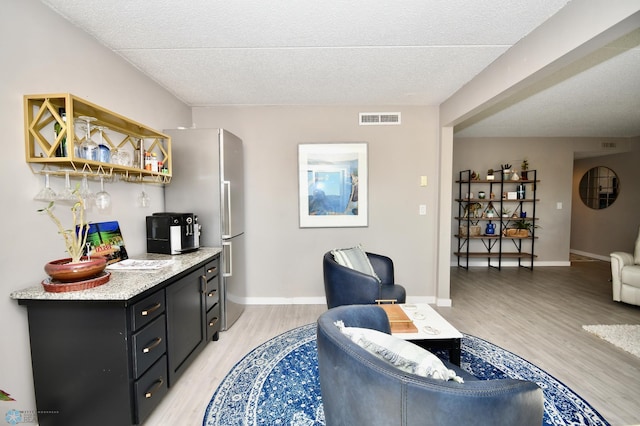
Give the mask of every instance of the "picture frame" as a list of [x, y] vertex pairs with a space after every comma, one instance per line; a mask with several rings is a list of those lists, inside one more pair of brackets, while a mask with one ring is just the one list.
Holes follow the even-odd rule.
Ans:
[[299, 201], [299, 228], [336, 227], [368, 227], [368, 145], [365, 141], [353, 143], [314, 143], [298, 145]]

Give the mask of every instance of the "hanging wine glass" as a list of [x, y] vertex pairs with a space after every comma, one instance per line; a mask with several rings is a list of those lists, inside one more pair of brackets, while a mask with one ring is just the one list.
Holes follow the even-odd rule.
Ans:
[[80, 148], [80, 157], [87, 160], [91, 160], [98, 161], [98, 144], [92, 140], [91, 135], [91, 122], [96, 120], [95, 118], [86, 116], [80, 116], [79, 119], [86, 121], [86, 135], [85, 140], [81, 143]]
[[144, 185], [143, 183], [141, 192], [138, 196], [138, 203], [140, 207], [148, 207], [150, 201], [150, 197], [149, 196], [145, 191]]
[[84, 175], [82, 179], [80, 190], [79, 192], [81, 197], [85, 200], [85, 204], [86, 206], [90, 206], [91, 205], [94, 198], [95, 198], [95, 194], [93, 193], [89, 187], [87, 175]]
[[101, 176], [100, 180], [101, 184], [101, 191], [96, 194], [95, 198], [95, 202], [97, 207], [99, 211], [103, 212], [109, 208], [111, 203], [111, 197], [109, 193], [104, 190], [104, 177]]
[[77, 198], [73, 192], [70, 182], [70, 176], [69, 171], [65, 171], [65, 187], [62, 192], [59, 193], [57, 199], [60, 201], [75, 201], [78, 199]]
[[46, 201], [54, 201], [57, 197], [56, 193], [50, 186], [50, 182], [49, 173], [45, 173], [45, 184], [43, 188], [37, 193], [33, 200]]
[[111, 160], [111, 152], [108, 146], [104, 144], [104, 131], [109, 128], [103, 126], [96, 126], [99, 136], [98, 149], [97, 156], [97, 160], [108, 164]]

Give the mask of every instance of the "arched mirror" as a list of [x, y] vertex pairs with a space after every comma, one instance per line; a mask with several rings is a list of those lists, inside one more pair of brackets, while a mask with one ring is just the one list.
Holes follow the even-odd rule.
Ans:
[[579, 191], [580, 197], [585, 205], [593, 209], [603, 209], [608, 207], [615, 202], [619, 192], [619, 181], [615, 172], [607, 167], [601, 166], [592, 168], [585, 173], [582, 178], [579, 185]]

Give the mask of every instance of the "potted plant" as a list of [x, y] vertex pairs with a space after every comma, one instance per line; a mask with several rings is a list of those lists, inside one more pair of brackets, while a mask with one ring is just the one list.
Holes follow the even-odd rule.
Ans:
[[505, 235], [509, 237], [528, 237], [533, 228], [538, 228], [538, 225], [534, 225], [532, 221], [522, 218], [521, 219], [514, 221], [509, 228], [505, 229]]
[[494, 180], [494, 171], [491, 167], [487, 172], [487, 180]]
[[502, 165], [501, 164], [503, 176], [503, 180], [509, 180], [510, 175], [511, 171], [511, 165], [507, 163]]
[[527, 180], [528, 178], [528, 174], [529, 164], [527, 159], [523, 159], [521, 165], [521, 177], [523, 180]]
[[50, 202], [47, 207], [37, 210], [47, 214], [55, 224], [58, 229], [58, 233], [62, 236], [66, 251], [70, 257], [56, 260], [48, 262], [45, 266], [45, 271], [51, 278], [51, 283], [58, 282], [73, 282], [86, 280], [102, 274], [106, 266], [106, 258], [98, 256], [90, 258], [82, 255], [86, 244], [89, 228], [89, 223], [85, 221], [85, 202], [77, 188], [72, 192], [77, 199], [71, 207], [72, 225], [70, 228], [65, 228], [61, 221], [53, 212], [54, 202]]

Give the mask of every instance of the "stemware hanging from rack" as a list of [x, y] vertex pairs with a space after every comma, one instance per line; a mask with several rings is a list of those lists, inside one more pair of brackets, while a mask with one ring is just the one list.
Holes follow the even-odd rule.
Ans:
[[141, 192], [138, 196], [137, 198], [138, 204], [140, 207], [148, 207], [149, 205], [150, 199], [149, 195], [145, 192], [145, 188], [143, 183]]
[[107, 210], [111, 204], [111, 197], [109, 193], [104, 190], [104, 177], [100, 176], [101, 191], [96, 194], [95, 198], [95, 202], [98, 210], [102, 212]]
[[43, 188], [37, 193], [33, 200], [44, 201], [53, 201], [57, 199], [57, 195], [55, 191], [50, 187], [50, 178], [49, 173], [45, 173], [45, 184]]
[[95, 197], [95, 195], [91, 190], [89, 187], [88, 182], [88, 178], [86, 174], [83, 176], [79, 192], [80, 196], [85, 200], [85, 205], [87, 206], [91, 206]]
[[77, 199], [76, 195], [75, 195], [70, 183], [70, 171], [66, 170], [65, 173], [65, 187], [62, 192], [58, 193], [57, 200], [62, 201], [76, 201]]

